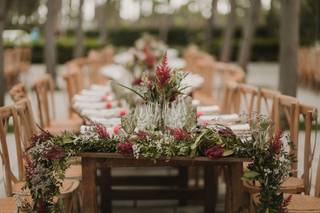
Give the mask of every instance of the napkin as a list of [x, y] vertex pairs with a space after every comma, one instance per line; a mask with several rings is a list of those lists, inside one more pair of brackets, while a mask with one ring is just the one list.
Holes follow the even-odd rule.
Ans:
[[74, 103], [74, 107], [81, 110], [88, 109], [99, 109], [114, 108], [118, 105], [118, 101], [112, 101], [108, 102], [76, 102]]
[[85, 109], [81, 111], [81, 114], [85, 115], [89, 117], [99, 117], [108, 118], [117, 117], [121, 117], [121, 113], [129, 111], [127, 109], [116, 107], [118, 108], [108, 109], [99, 110], [95, 109]]
[[205, 115], [199, 116], [198, 121], [201, 124], [212, 124], [222, 122], [222, 123], [225, 122], [227, 123], [239, 121], [239, 119], [240, 119], [238, 114], [226, 114], [222, 115]]
[[243, 123], [245, 124], [235, 124], [228, 126], [234, 131], [246, 131], [250, 130], [250, 125], [247, 123]]
[[206, 115], [215, 114], [219, 112], [220, 111], [220, 107], [216, 105], [212, 105], [210, 106], [198, 106], [197, 108], [197, 112], [202, 115]]
[[116, 125], [120, 125], [121, 123], [121, 118], [107, 118], [109, 119], [97, 117], [92, 117], [91, 119], [92, 121], [100, 123], [106, 126], [111, 127]]

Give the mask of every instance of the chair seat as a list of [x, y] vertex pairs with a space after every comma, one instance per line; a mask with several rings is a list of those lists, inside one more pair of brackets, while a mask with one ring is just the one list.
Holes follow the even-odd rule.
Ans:
[[[293, 194], [290, 202], [288, 206], [289, 213], [319, 213], [320, 211], [320, 198], [304, 195], [297, 194]], [[254, 201], [254, 203], [256, 206], [259, 202], [259, 196], [256, 194], [253, 199]], [[290, 195], [288, 194], [284, 194], [285, 198], [286, 198]]]
[[1, 198], [0, 201], [0, 213], [16, 213], [17, 211], [16, 203], [14, 198], [13, 197], [9, 197], [7, 198]]
[[[66, 179], [63, 182], [61, 187], [60, 188], [60, 194], [63, 195], [69, 194], [74, 192], [79, 186], [80, 182], [78, 180], [74, 180]], [[21, 192], [23, 187], [24, 187], [25, 182], [23, 181], [22, 181], [15, 183], [13, 186], [13, 193], [17, 192]]]
[[[289, 177], [285, 182], [281, 184], [280, 189], [281, 192], [290, 193], [300, 193], [304, 191], [304, 184], [303, 179], [295, 177]], [[260, 184], [257, 182], [256, 181], [254, 185], [253, 183], [248, 181], [244, 181], [243, 183], [245, 187], [248, 191], [252, 193], [256, 193], [259, 192], [259, 188]]]
[[76, 179], [81, 180], [82, 178], [82, 170], [81, 165], [71, 165], [65, 172], [65, 178], [70, 179]]

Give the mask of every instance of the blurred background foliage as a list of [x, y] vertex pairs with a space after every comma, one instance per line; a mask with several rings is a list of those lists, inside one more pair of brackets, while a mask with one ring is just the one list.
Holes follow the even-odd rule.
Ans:
[[[160, 34], [162, 24], [165, 16], [168, 27], [167, 43], [171, 46], [178, 48], [182, 48], [191, 43], [197, 44], [215, 55], [219, 55], [223, 40], [223, 32], [226, 24], [226, 20], [228, 13], [223, 11], [223, 7], [219, 9], [219, 2], [226, 3], [228, 0], [218, 0], [218, 12], [215, 18], [214, 29], [212, 33], [213, 41], [210, 47], [206, 47], [205, 36], [206, 21], [208, 17], [205, 8], [194, 6], [200, 1], [192, 0], [183, 0], [184, 4], [177, 8], [170, 10], [170, 8], [160, 10], [166, 0], [130, 0], [139, 5], [138, 10], [140, 10], [138, 17], [128, 18], [123, 13], [123, 7], [128, 7], [131, 5], [121, 5], [127, 1], [111, 0], [106, 1], [102, 0], [89, 0], [95, 3], [91, 5], [94, 15], [91, 14], [91, 19], [84, 23], [85, 39], [85, 50], [87, 51], [93, 48], [98, 48], [106, 45], [99, 41], [99, 35], [101, 31], [101, 26], [105, 27], [108, 34], [108, 38], [107, 43], [119, 48], [132, 46], [134, 41], [138, 38], [145, 32], [156, 35]], [[32, 59], [33, 63], [43, 63], [44, 39], [43, 26], [45, 22], [46, 14], [45, 0], [27, 0], [28, 4], [22, 4], [20, 0], [11, 0], [7, 6], [9, 11], [7, 15], [6, 29], [22, 29], [29, 33], [37, 27], [39, 30], [39, 39], [33, 41], [27, 45], [32, 45]], [[255, 61], [259, 60], [270, 61], [274, 61], [278, 59], [279, 46], [279, 16], [280, 0], [266, 0], [262, 12], [253, 42], [251, 60]], [[72, 58], [75, 41], [75, 34], [74, 30], [76, 23], [78, 13], [77, 8], [77, 0], [61, 0], [61, 10], [59, 18], [55, 27], [58, 38], [57, 42], [58, 56], [58, 62], [62, 63]], [[319, 19], [320, 4], [318, 0], [301, 0], [300, 26], [300, 46], [310, 46], [315, 44], [319, 40], [320, 18]], [[248, 4], [248, 0], [237, 0], [237, 26], [235, 32], [231, 59], [236, 61], [236, 54], [238, 50], [242, 32], [242, 26]], [[152, 2], [151, 8], [148, 13], [144, 8], [147, 1]], [[14, 46], [12, 42], [5, 41], [5, 47], [8, 48]], [[85, 7], [87, 11], [89, 6]]]

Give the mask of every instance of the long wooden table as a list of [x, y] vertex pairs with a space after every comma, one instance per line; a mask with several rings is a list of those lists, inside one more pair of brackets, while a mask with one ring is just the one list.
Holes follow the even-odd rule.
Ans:
[[[211, 172], [210, 168], [217, 166], [224, 166], [228, 170], [226, 178], [227, 183], [226, 212], [242, 212], [246, 210], [248, 206], [248, 196], [243, 187], [241, 179], [243, 171], [243, 162], [248, 160], [246, 159], [230, 157], [216, 159], [214, 160], [204, 157], [198, 157], [194, 158], [186, 157], [175, 157], [169, 160], [171, 161], [163, 160], [159, 160], [155, 161], [147, 159], [135, 159], [135, 158], [115, 153], [81, 153], [82, 161], [82, 178], [83, 208], [84, 212], [93, 213], [98, 212], [97, 201], [97, 169], [116, 167], [168, 167], [166, 166], [175, 167], [184, 167], [197, 166], [205, 168], [207, 179], [212, 178], [219, 173]], [[205, 204], [205, 213], [213, 212], [213, 200], [210, 199], [213, 195], [211, 187], [216, 187], [216, 186], [208, 184], [204, 190], [205, 196], [203, 197]], [[181, 191], [180, 193], [185, 193], [186, 197], [189, 193]]]

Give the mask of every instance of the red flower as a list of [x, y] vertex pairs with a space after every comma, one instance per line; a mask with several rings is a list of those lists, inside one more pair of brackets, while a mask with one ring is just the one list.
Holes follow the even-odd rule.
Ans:
[[110, 136], [108, 132], [107, 133], [107, 129], [103, 124], [95, 123], [96, 132], [98, 133], [100, 137], [105, 138], [110, 138]]
[[66, 156], [64, 149], [60, 146], [56, 145], [52, 145], [48, 150], [45, 150], [43, 154], [46, 159], [51, 160], [57, 160], [62, 158]]
[[279, 154], [282, 146], [281, 137], [282, 139], [282, 132], [281, 130], [277, 130], [274, 135], [270, 143], [270, 150], [272, 153]]
[[209, 148], [205, 151], [205, 156], [210, 157], [208, 158], [214, 159], [218, 158], [222, 156], [224, 152], [224, 149], [222, 147], [218, 146], [213, 146]]
[[46, 213], [47, 212], [45, 203], [43, 199], [39, 199], [37, 205], [37, 212], [42, 213]]
[[133, 150], [131, 142], [128, 140], [127, 140], [123, 143], [119, 143], [117, 146], [117, 148], [118, 152], [124, 155], [131, 155], [133, 154]]
[[112, 104], [113, 103], [109, 102], [104, 106], [108, 109], [111, 109], [112, 108]]
[[197, 118], [198, 118], [203, 115], [204, 115], [204, 113], [200, 111], [196, 113]]
[[121, 125], [117, 124], [119, 125], [115, 125], [113, 129], [114, 134], [118, 135], [121, 127]]
[[141, 140], [146, 140], [148, 136], [148, 133], [144, 131], [140, 130], [139, 130], [137, 134], [138, 138]]
[[157, 66], [156, 71], [156, 76], [160, 87], [162, 88], [169, 82], [170, 78], [170, 68], [168, 66], [167, 55], [165, 52], [165, 55], [163, 57], [162, 62], [161, 64]]
[[156, 61], [156, 59], [154, 55], [151, 51], [149, 47], [150, 46], [146, 46], [144, 47], [144, 51], [145, 57], [144, 62], [146, 65], [148, 69], [153, 69], [154, 67], [154, 65]]
[[221, 128], [219, 128], [218, 133], [220, 136], [225, 137], [235, 136], [235, 135], [231, 128], [230, 128], [226, 126], [221, 126]]
[[120, 117], [124, 116], [129, 112], [125, 109], [121, 110], [120, 111], [119, 113]]
[[170, 133], [175, 139], [176, 140], [185, 140], [189, 138], [190, 137], [188, 133], [188, 132], [181, 128], [172, 128], [171, 130], [170, 128]]
[[133, 80], [132, 84], [133, 86], [137, 86], [141, 85], [142, 81], [142, 79], [141, 78], [137, 78]]

